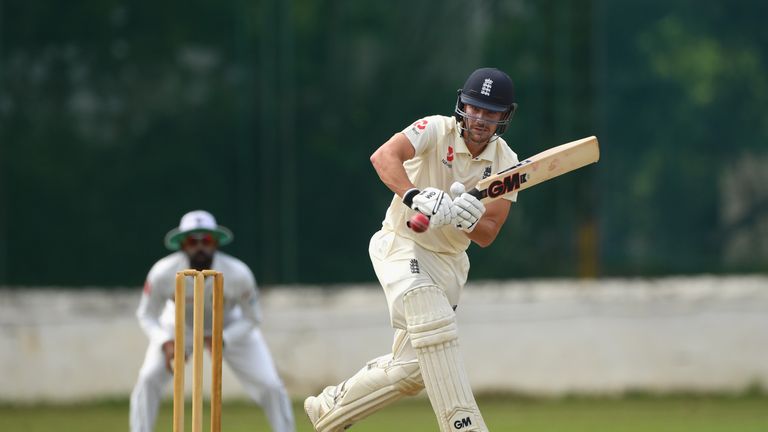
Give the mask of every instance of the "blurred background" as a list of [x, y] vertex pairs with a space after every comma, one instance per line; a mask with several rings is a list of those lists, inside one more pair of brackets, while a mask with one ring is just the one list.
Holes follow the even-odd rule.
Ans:
[[473, 251], [473, 278], [498, 278], [764, 272], [768, 265], [768, 33], [764, 29], [768, 5], [759, 1], [514, 1], [384, 2], [279, 0], [169, 3], [109, 0], [41, 3], [3, 0], [0, 11], [0, 285], [124, 286], [141, 284], [149, 265], [163, 254], [162, 237], [188, 209], [207, 208], [236, 233], [236, 240], [228, 250], [248, 262], [264, 284], [360, 282], [375, 280], [365, 251], [369, 237], [379, 226], [391, 194], [379, 181], [367, 158], [377, 146], [423, 115], [453, 113], [456, 91], [474, 68], [493, 65], [509, 72], [516, 84], [520, 108], [505, 138], [521, 158], [589, 134], [600, 137], [602, 154], [600, 164], [523, 194], [493, 249]]
[[[453, 113], [457, 90], [472, 70], [486, 66], [502, 68], [514, 79], [519, 109], [504, 137], [521, 158], [584, 136], [597, 135], [601, 144], [601, 162], [522, 193], [498, 239], [489, 249], [471, 248], [471, 279], [479, 285], [476, 298], [468, 294], [465, 327], [471, 349], [499, 348], [488, 332], [497, 331], [513, 345], [532, 334], [549, 335], [549, 345], [530, 337], [495, 364], [516, 364], [523, 345], [529, 362], [550, 365], [535, 379], [494, 387], [505, 370], [487, 369], [486, 390], [560, 394], [574, 391], [683, 390], [729, 391], [768, 384], [768, 278], [768, 3], [763, 1], [609, 0], [338, 1], [278, 0], [167, 3], [141, 0], [42, 2], [0, 0], [0, 310], [0, 327], [5, 337], [4, 370], [19, 371], [38, 358], [38, 377], [53, 355], [66, 363], [61, 347], [47, 349], [46, 328], [74, 323], [71, 335], [117, 325], [127, 333], [104, 333], [130, 352], [123, 384], [75, 395], [49, 387], [76, 368], [63, 368], [20, 400], [128, 394], [146, 346], [133, 314], [148, 267], [167, 253], [161, 240], [186, 211], [204, 207], [235, 232], [235, 243], [223, 249], [249, 263], [265, 292], [265, 332], [292, 395], [298, 398], [352, 372], [388, 344], [386, 313], [366, 251], [370, 235], [378, 229], [392, 194], [378, 179], [367, 158], [380, 144], [422, 116]], [[295, 346], [322, 350], [355, 350], [331, 371], [305, 371]], [[344, 313], [354, 313], [360, 330], [380, 332], [369, 350], [346, 343], [366, 336], [341, 332]], [[577, 372], [561, 368], [587, 345], [603, 364], [588, 356]], [[615, 340], [636, 345], [624, 355], [616, 355]], [[584, 319], [579, 335], [564, 317]], [[641, 360], [649, 352], [658, 353], [657, 363]], [[712, 351], [739, 357], [713, 360]], [[113, 374], [115, 359], [100, 359]], [[558, 385], [545, 376], [560, 370]], [[339, 322], [322, 318], [333, 310]], [[337, 338], [325, 346], [315, 338]], [[61, 345], [85, 347], [88, 340]], [[617, 333], [594, 337], [603, 328]], [[364, 294], [343, 303], [357, 289]]]

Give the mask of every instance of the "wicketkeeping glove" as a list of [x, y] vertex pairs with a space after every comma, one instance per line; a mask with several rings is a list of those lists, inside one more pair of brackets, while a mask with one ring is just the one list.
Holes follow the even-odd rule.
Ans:
[[415, 188], [408, 190], [403, 196], [403, 201], [407, 206], [424, 214], [430, 218], [430, 227], [437, 227], [449, 224], [452, 220], [452, 200], [448, 194], [436, 188], [429, 187], [421, 191]]
[[471, 232], [475, 227], [478, 221], [482, 216], [486, 209], [482, 202], [472, 195], [465, 193], [465, 188], [462, 183], [456, 182], [451, 185], [451, 193], [456, 197], [453, 201], [451, 223], [458, 228], [466, 232]]

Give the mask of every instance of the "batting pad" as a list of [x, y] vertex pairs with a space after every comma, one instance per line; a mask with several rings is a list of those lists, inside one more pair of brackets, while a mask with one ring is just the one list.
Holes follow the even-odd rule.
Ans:
[[487, 428], [476, 404], [459, 350], [455, 314], [442, 290], [434, 286], [427, 286], [414, 289], [405, 294], [403, 298], [408, 333], [419, 360], [422, 376], [429, 398], [438, 420], [441, 432], [455, 432], [480, 431], [487, 432]]
[[304, 407], [317, 432], [340, 432], [387, 405], [405, 396], [418, 394], [424, 387], [419, 371], [419, 366], [416, 359], [406, 362], [394, 362], [390, 354], [371, 361], [352, 377], [337, 386], [327, 387], [318, 397], [310, 397], [305, 400]]

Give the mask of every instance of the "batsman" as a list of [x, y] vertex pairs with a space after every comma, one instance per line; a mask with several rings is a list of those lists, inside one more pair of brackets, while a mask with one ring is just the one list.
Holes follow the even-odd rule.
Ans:
[[[485, 204], [463, 190], [474, 186], [478, 181], [518, 162], [517, 156], [501, 138], [516, 110], [512, 81], [506, 73], [496, 68], [480, 68], [471, 73], [458, 93], [453, 116], [432, 115], [418, 120], [393, 136], [373, 153], [370, 160], [382, 182], [395, 194], [387, 211], [381, 229], [372, 236], [368, 250], [374, 269], [386, 296], [394, 338], [391, 353], [371, 360], [352, 377], [305, 400], [304, 409], [317, 432], [340, 432], [381, 408], [407, 395], [415, 395], [425, 388], [442, 432], [488, 430], [476, 403], [460, 353], [455, 311], [470, 268], [466, 250], [472, 241], [484, 248], [495, 240], [508, 215], [511, 204], [518, 197], [515, 193]], [[420, 234], [409, 228], [408, 221], [417, 211], [429, 217], [428, 229]]]

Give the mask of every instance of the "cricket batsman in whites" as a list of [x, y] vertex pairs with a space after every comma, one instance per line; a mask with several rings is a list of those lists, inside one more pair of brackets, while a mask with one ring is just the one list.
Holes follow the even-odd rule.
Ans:
[[[394, 339], [391, 353], [372, 360], [352, 377], [305, 400], [304, 409], [317, 432], [338, 432], [404, 396], [418, 394], [425, 386], [441, 431], [488, 431], [474, 398], [460, 353], [455, 312], [470, 266], [466, 251], [471, 241], [485, 248], [494, 241], [506, 219], [516, 193], [484, 204], [463, 190], [474, 186], [478, 181], [518, 162], [517, 156], [501, 137], [516, 110], [512, 80], [500, 69], [482, 68], [471, 73], [459, 91], [453, 116], [432, 115], [418, 120], [393, 136], [373, 153], [371, 161], [382, 182], [395, 194], [387, 211], [381, 229], [371, 237], [369, 252], [373, 266], [387, 299]], [[429, 217], [428, 229], [420, 234], [410, 227], [409, 221], [417, 211]]]

